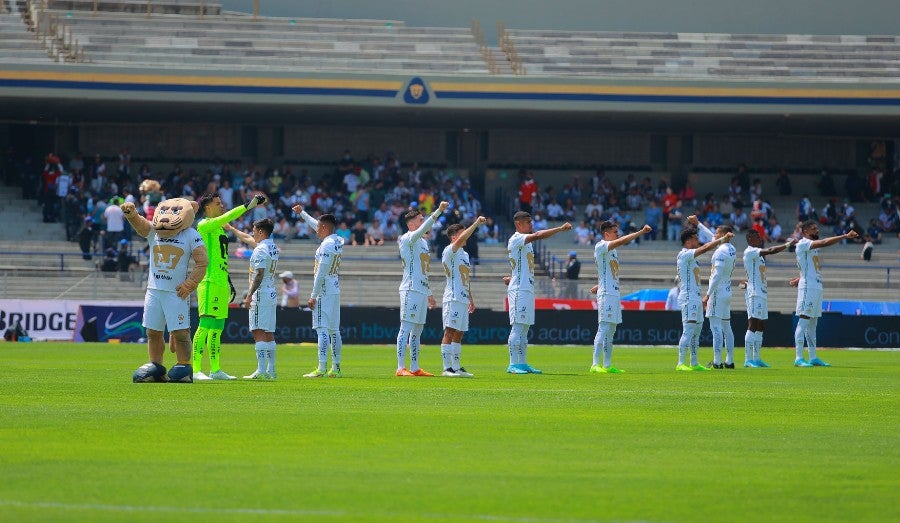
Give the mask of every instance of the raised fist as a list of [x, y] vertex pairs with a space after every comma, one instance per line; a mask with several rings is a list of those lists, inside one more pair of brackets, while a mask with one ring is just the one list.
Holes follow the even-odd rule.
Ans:
[[734, 237], [734, 233], [733, 232], [729, 232], [725, 234], [724, 237], [727, 240], [729, 240]]
[[263, 203], [266, 201], [266, 197], [261, 194], [256, 194], [252, 199], [245, 204], [246, 210], [250, 210]]
[[561, 226], [561, 230], [566, 231], [568, 231], [572, 229], [572, 227], [571, 223], [567, 222]]
[[691, 215], [687, 217], [686, 222], [696, 227], [699, 223], [699, 221], [696, 215]]
[[852, 230], [847, 233], [847, 238], [852, 239], [854, 239], [858, 237], [858, 233], [856, 231]]
[[303, 212], [303, 209], [302, 205], [298, 204], [292, 207], [293, 212], [299, 215], [300, 214]]
[[483, 224], [486, 222], [486, 218], [484, 216], [480, 216], [476, 219], [476, 223], [479, 225]]
[[449, 206], [449, 202], [445, 201], [441, 201], [439, 205], [439, 210], [442, 212], [446, 210]]
[[126, 216], [130, 214], [135, 210], [135, 206], [134, 203], [130, 202], [125, 202], [120, 205], [120, 208]]
[[651, 232], [653, 228], [648, 225], [644, 225], [642, 229], [641, 228], [641, 232], [645, 234]]

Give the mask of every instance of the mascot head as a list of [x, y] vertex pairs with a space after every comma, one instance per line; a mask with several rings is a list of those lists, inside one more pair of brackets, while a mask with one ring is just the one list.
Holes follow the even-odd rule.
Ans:
[[141, 183], [139, 187], [139, 191], [143, 194], [156, 193], [160, 192], [160, 184], [158, 181], [151, 179], [146, 179]]
[[159, 237], [169, 238], [174, 236], [193, 225], [199, 206], [198, 202], [190, 201], [184, 198], [173, 198], [160, 203], [156, 209], [152, 222], [152, 226]]

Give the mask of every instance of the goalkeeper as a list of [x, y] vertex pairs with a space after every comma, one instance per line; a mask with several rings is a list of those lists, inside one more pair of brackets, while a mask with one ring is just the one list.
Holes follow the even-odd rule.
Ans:
[[[215, 193], [205, 193], [199, 200], [200, 209], [205, 217], [196, 225], [207, 250], [209, 261], [205, 275], [197, 290], [199, 317], [199, 326], [193, 338], [193, 367], [195, 371], [193, 377], [194, 381], [215, 380], [232, 380], [237, 379], [221, 369], [220, 361], [221, 336], [228, 314], [229, 304], [234, 298], [235, 291], [228, 274], [228, 240], [224, 230], [224, 226], [265, 201], [265, 196], [258, 194], [245, 204], [236, 207], [226, 212], [219, 195]], [[210, 375], [204, 374], [201, 369], [204, 348], [208, 348], [210, 367]]]

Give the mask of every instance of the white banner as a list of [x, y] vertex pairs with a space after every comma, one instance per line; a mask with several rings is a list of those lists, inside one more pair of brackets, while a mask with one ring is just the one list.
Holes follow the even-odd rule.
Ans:
[[143, 306], [143, 302], [137, 301], [118, 302], [102, 301], [62, 300], [20, 300], [0, 299], [0, 335], [18, 322], [28, 333], [33, 340], [72, 340], [74, 332], [79, 305], [94, 305]]

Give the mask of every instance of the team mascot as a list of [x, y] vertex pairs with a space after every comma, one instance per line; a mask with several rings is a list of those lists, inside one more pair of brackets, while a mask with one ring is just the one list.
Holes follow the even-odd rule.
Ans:
[[[199, 204], [183, 198], [175, 198], [159, 203], [151, 223], [137, 212], [133, 203], [127, 202], [120, 206], [126, 218], [137, 234], [147, 239], [150, 257], [147, 292], [145, 296], [143, 323], [147, 333], [150, 362], [138, 368], [133, 375], [134, 383], [159, 382], [192, 383], [192, 349], [190, 332], [189, 297], [204, 277], [208, 261], [206, 250], [200, 234], [192, 227]], [[167, 327], [173, 340], [173, 351], [177, 356], [177, 363], [167, 373], [163, 363], [165, 348], [163, 333]], [[188, 274], [188, 258], [194, 259], [194, 269]]]
[[146, 179], [140, 184], [139, 188], [144, 216], [152, 222], [156, 207], [160, 204], [163, 199], [160, 183], [152, 179]]

